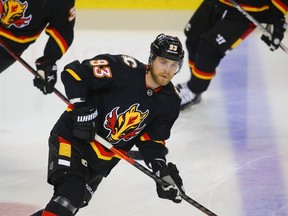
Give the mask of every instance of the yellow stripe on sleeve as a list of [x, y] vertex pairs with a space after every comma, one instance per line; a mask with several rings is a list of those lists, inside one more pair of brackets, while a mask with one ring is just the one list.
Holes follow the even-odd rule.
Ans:
[[78, 81], [81, 81], [81, 79], [72, 69], [66, 68], [68, 69], [65, 69], [72, 77]]

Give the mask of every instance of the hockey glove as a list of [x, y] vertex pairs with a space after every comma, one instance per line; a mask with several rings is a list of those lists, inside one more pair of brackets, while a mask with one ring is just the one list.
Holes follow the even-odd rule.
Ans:
[[179, 174], [179, 172], [175, 164], [171, 163], [168, 163], [168, 165], [162, 165], [162, 166], [156, 173], [156, 175], [171, 185], [165, 186], [164, 186], [158, 183], [156, 183], [156, 187], [157, 193], [160, 198], [167, 199], [171, 200], [176, 203], [180, 203], [182, 200], [181, 194], [185, 194], [185, 192], [183, 186], [183, 182]]
[[74, 108], [72, 112], [73, 124], [73, 136], [83, 140], [90, 141], [94, 140], [94, 138], [96, 131], [96, 118], [98, 114], [98, 112], [96, 108], [84, 102], [83, 102], [73, 104]]
[[284, 38], [284, 34], [286, 30], [287, 24], [285, 21], [285, 17], [276, 16], [272, 16], [271, 14], [271, 24], [267, 24], [266, 29], [267, 31], [271, 33], [271, 36], [268, 36], [264, 34], [261, 37], [262, 40], [269, 46], [271, 51], [278, 49], [283, 38]]
[[42, 58], [38, 58], [35, 63], [36, 65], [37, 71], [39, 75], [40, 76], [36, 76], [33, 81], [35, 87], [36, 87], [42, 91], [45, 95], [53, 92], [55, 84], [56, 84], [57, 80], [57, 65], [54, 63], [50, 62], [46, 60], [42, 60]]

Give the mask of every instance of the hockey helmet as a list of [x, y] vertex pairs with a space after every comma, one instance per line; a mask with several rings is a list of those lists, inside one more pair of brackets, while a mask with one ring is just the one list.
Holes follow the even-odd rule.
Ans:
[[151, 65], [151, 61], [155, 59], [157, 55], [158, 56], [169, 59], [169, 60], [178, 61], [179, 63], [179, 67], [178, 71], [179, 71], [182, 65], [184, 56], [184, 51], [181, 43], [178, 37], [169, 36], [162, 33], [161, 32], [151, 44], [150, 49], [149, 66]]
[[177, 61], [182, 61], [184, 57], [184, 53], [181, 42], [180, 41], [178, 38], [178, 37], [169, 36], [162, 33], [163, 34], [158, 35], [155, 40], [151, 43], [150, 50], [151, 48], [151, 53], [157, 56], [158, 56], [172, 60]]

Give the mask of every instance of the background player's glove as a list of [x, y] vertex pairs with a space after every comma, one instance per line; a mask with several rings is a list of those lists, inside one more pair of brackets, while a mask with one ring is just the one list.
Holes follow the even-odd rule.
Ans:
[[175, 164], [169, 162], [167, 166], [164, 161], [160, 161], [156, 160], [152, 163], [153, 171], [155, 167], [155, 163], [159, 163], [156, 166], [160, 167], [160, 169], [154, 173], [159, 177], [162, 178], [162, 179], [170, 184], [169, 186], [165, 187], [160, 184], [156, 183], [156, 187], [157, 193], [160, 198], [167, 199], [171, 200], [176, 203], [180, 203], [182, 200], [181, 193], [185, 194], [183, 186], [183, 182], [181, 176], [180, 178], [179, 172]]
[[94, 140], [95, 132], [96, 134], [96, 118], [98, 114], [97, 109], [94, 107], [85, 102], [81, 102], [79, 103], [74, 103], [73, 106], [74, 108], [72, 112], [72, 117], [74, 122], [73, 127], [73, 136], [87, 141], [91, 141]]
[[49, 60], [43, 60], [42, 58], [38, 58], [35, 63], [36, 65], [37, 71], [40, 76], [36, 76], [33, 81], [35, 87], [36, 87], [42, 91], [45, 95], [53, 92], [55, 84], [56, 84], [57, 80], [57, 65], [53, 62], [47, 61]]
[[271, 37], [268, 36], [263, 34], [261, 37], [262, 40], [269, 46], [271, 51], [273, 51], [277, 49], [280, 45], [281, 42], [284, 37], [284, 34], [286, 30], [287, 24], [284, 16], [281, 16], [271, 15], [271, 23], [269, 24], [267, 24], [266, 30], [271, 33]]

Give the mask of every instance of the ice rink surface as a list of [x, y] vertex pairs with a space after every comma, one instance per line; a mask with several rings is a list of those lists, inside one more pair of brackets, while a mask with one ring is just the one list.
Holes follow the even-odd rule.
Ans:
[[[191, 109], [182, 112], [174, 126], [171, 137], [166, 144], [169, 149], [168, 160], [177, 164], [184, 182], [186, 194], [220, 216], [288, 216], [288, 62], [288, 55], [281, 50], [270, 52], [268, 47], [260, 40], [260, 32], [255, 31], [223, 60], [207, 92], [203, 93], [203, 102]], [[47, 140], [52, 127], [67, 105], [54, 94], [45, 96], [32, 85], [33, 75], [18, 62], [3, 72], [0, 77], [0, 216], [27, 216], [46, 205], [52, 194], [52, 187], [46, 183], [47, 161]], [[65, 65], [76, 59], [80, 61], [101, 53], [129, 54], [143, 62], [147, 62], [150, 44], [159, 33], [164, 33], [178, 36], [184, 44], [185, 40], [183, 29], [190, 16], [190, 12], [128, 11], [79, 11], [74, 43], [63, 58], [58, 63], [59, 74]], [[88, 207], [80, 210], [78, 216], [112, 216], [116, 215], [127, 216], [197, 216], [206, 215], [185, 201], [178, 205], [158, 198], [155, 189], [155, 182], [125, 161], [121, 161], [106, 180], [102, 182]], [[41, 35], [40, 39], [23, 54], [22, 58], [34, 67], [34, 60], [41, 55], [47, 36]], [[172, 80], [175, 84], [189, 79], [189, 71], [186, 58], [181, 72]], [[60, 79], [55, 88], [64, 93]], [[288, 35], [282, 42], [288, 46]]]

